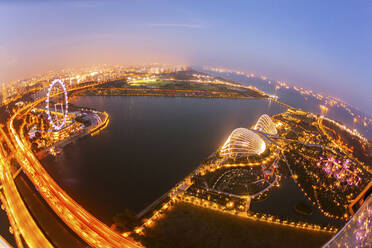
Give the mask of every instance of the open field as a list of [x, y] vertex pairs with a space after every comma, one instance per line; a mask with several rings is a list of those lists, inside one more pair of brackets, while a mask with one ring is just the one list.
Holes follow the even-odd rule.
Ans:
[[180, 203], [172, 210], [152, 228], [145, 230], [145, 237], [138, 236], [146, 247], [227, 247], [231, 248], [236, 247], [300, 247], [304, 248], [319, 247], [331, 238], [332, 234], [321, 232], [308, 231], [253, 221], [223, 214], [209, 210], [195, 207], [185, 203]]
[[267, 96], [260, 92], [249, 88], [241, 88], [228, 86], [220, 84], [206, 83], [201, 83], [183, 80], [181, 81], [175, 81], [162, 79], [160, 80], [144, 82], [128, 83], [126, 81], [120, 80], [109, 82], [94, 88], [87, 89], [76, 93], [78, 95], [119, 95], [123, 96], [130, 95], [140, 95], [163, 96], [186, 97], [227, 98], [265, 98]]

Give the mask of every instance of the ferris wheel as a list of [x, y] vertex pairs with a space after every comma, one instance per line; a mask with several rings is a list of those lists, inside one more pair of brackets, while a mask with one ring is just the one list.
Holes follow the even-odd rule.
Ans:
[[[49, 86], [47, 93], [46, 106], [47, 113], [48, 117], [48, 120], [50, 124], [53, 128], [55, 130], [61, 130], [64, 126], [66, 123], [68, 112], [68, 98], [66, 88], [63, 82], [59, 79], [54, 79]], [[62, 102], [56, 102], [58, 103], [53, 102], [54, 106], [54, 110], [51, 110], [51, 97], [53, 97], [61, 95], [62, 94], [63, 94], [63, 98]], [[55, 90], [57, 85], [58, 85], [62, 88], [62, 92], [57, 91], [53, 91]], [[56, 118], [52, 117], [51, 111], [54, 111]], [[64, 117], [60, 120], [58, 120], [58, 115], [62, 115]]]

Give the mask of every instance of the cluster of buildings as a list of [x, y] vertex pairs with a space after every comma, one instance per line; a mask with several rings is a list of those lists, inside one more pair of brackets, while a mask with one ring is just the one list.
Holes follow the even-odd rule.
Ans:
[[51, 81], [58, 78], [64, 82], [67, 88], [72, 88], [79, 85], [90, 82], [105, 82], [130, 77], [134, 78], [139, 75], [144, 76], [149, 76], [155, 74], [174, 72], [187, 69], [187, 67], [182, 65], [172, 65], [150, 64], [148, 65], [119, 66], [103, 65], [71, 69], [66, 69], [58, 71], [50, 71], [44, 74], [25, 79], [13, 81], [8, 83], [2, 83], [0, 87], [0, 105], [5, 105], [10, 102], [16, 100], [27, 93], [35, 93], [32, 95], [36, 98], [44, 97], [46, 95], [46, 91]]
[[[345, 110], [349, 114], [351, 118], [353, 118], [354, 123], [358, 123], [362, 126], [367, 127], [372, 127], [372, 118], [368, 116], [361, 113], [356, 107], [352, 106], [339, 98], [323, 94], [324, 93], [317, 93], [307, 89], [301, 87], [291, 86], [286, 82], [280, 81], [268, 80], [266, 76], [260, 76], [261, 79], [271, 85], [275, 85], [275, 92], [282, 88], [291, 89], [297, 92], [302, 95], [307, 96], [311, 96], [318, 100], [322, 102], [324, 107], [338, 107]], [[240, 71], [229, 69], [210, 67], [204, 67], [203, 69], [217, 72], [222, 73], [231, 73], [248, 77], [248, 78], [259, 77], [252, 73], [247, 73]]]

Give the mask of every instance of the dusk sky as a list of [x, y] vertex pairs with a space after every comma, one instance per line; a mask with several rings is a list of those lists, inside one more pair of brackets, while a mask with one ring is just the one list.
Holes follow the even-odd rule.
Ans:
[[162, 1], [44, 1], [0, 1], [0, 82], [18, 79], [55, 69], [96, 64], [119, 64], [153, 62], [214, 66], [245, 71], [267, 76], [273, 79], [286, 81], [293, 85], [300, 86], [338, 96], [372, 114], [372, 101], [372, 1], [323, 1], [224, 1]]

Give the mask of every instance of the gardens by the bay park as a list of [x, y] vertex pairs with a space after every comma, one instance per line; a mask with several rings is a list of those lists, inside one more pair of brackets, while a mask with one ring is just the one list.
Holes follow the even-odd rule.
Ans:
[[[358, 134], [349, 132], [345, 126], [338, 125], [327, 121], [322, 117], [307, 113], [295, 112], [290, 111], [273, 117], [282, 124], [281, 132], [281, 136], [293, 142], [287, 142], [284, 150], [284, 154], [295, 181], [299, 187], [313, 204], [315, 206], [321, 210], [324, 215], [334, 218], [347, 220], [349, 215], [348, 211], [348, 207], [353, 199], [355, 199], [368, 184], [372, 177], [370, 172], [366, 166], [355, 157], [352, 152], [345, 148], [345, 142], [354, 149], [351, 150], [360, 151], [363, 147], [364, 139], [359, 139]], [[327, 128], [322, 124], [327, 122]], [[345, 137], [346, 142], [340, 138]]]
[[294, 174], [294, 177], [298, 185], [317, 207], [327, 216], [343, 219], [347, 219], [348, 215], [348, 206], [351, 202], [365, 187], [371, 179], [371, 174], [365, 170], [354, 161], [339, 154], [316, 147], [311, 147], [300, 144], [292, 144], [288, 147], [292, 152], [284, 152]]
[[305, 204], [303, 200], [293, 207], [297, 212], [309, 214], [313, 212], [312, 208], [318, 209], [325, 217], [344, 221], [349, 218], [348, 208], [352, 200], [358, 196], [371, 180], [371, 174], [359, 161], [342, 150], [322, 129], [319, 116], [298, 110], [289, 110], [272, 118], [278, 134], [265, 136], [266, 150], [260, 154], [243, 155], [238, 153], [233, 156], [221, 156], [220, 150], [204, 162], [192, 177], [192, 182], [185, 194], [201, 200], [213, 202], [226, 209], [234, 209], [239, 212], [247, 211], [251, 202], [265, 201], [274, 190], [278, 191], [283, 177], [290, 176], [310, 203]]

